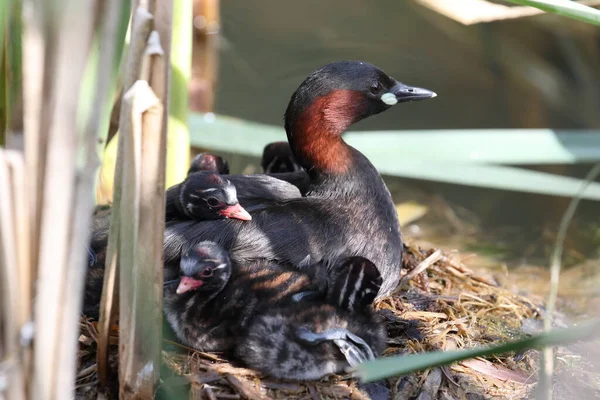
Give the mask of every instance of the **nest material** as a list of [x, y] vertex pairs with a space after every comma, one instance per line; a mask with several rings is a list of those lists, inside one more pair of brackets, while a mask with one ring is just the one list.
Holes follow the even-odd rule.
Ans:
[[[221, 399], [354, 399], [405, 398], [432, 399], [461, 398], [465, 399], [490, 398], [526, 398], [533, 388], [537, 364], [535, 352], [505, 355], [491, 359], [472, 359], [455, 364], [450, 367], [438, 368], [387, 380], [384, 385], [361, 385], [352, 376], [331, 375], [319, 381], [309, 382], [286, 382], [259, 375], [253, 371], [234, 365], [214, 354], [195, 351], [165, 340], [160, 392], [166, 398]], [[438, 251], [426, 251], [410, 245], [405, 248], [403, 275], [400, 285], [394, 293], [378, 302], [375, 307], [386, 317], [388, 332], [388, 347], [384, 355], [396, 355], [438, 350], [469, 348], [516, 339], [524, 336], [521, 327], [523, 320], [539, 319], [540, 311], [537, 304], [525, 297], [513, 293], [499, 286], [493, 278], [477, 273]], [[77, 379], [78, 399], [96, 398], [95, 347], [95, 325], [82, 318], [82, 331], [80, 339], [79, 372]]]

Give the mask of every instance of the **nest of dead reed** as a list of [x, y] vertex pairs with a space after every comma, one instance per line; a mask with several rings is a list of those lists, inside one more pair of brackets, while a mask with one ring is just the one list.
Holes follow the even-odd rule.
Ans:
[[[504, 355], [488, 359], [474, 359], [461, 362], [448, 367], [438, 368], [387, 380], [384, 384], [362, 385], [349, 375], [332, 375], [315, 382], [298, 382], [274, 380], [228, 362], [216, 354], [195, 351], [165, 340], [159, 398], [228, 399], [348, 399], [423, 398], [438, 399], [461, 398], [466, 399], [491, 398], [526, 398], [531, 391], [537, 366], [537, 357], [535, 351]], [[539, 319], [541, 311], [536, 303], [499, 286], [493, 278], [469, 269], [458, 261], [438, 250], [425, 250], [409, 245], [405, 248], [403, 276], [399, 286], [395, 292], [377, 303], [376, 307], [386, 319], [388, 331], [388, 347], [384, 355], [398, 355], [437, 350], [449, 350], [476, 347], [520, 338], [526, 335], [521, 331], [522, 322]], [[79, 358], [78, 399], [96, 398], [95, 347], [95, 324], [82, 317]], [[113, 357], [115, 365], [117, 348], [113, 346]], [[110, 340], [116, 344], [116, 333]]]

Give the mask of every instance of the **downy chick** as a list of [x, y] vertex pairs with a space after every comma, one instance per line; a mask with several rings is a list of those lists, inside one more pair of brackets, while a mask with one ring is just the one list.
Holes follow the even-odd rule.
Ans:
[[251, 220], [251, 215], [239, 204], [236, 188], [229, 179], [212, 172], [193, 172], [182, 183], [171, 187], [166, 192], [166, 221], [171, 221], [179, 219], [210, 220], [229, 218], [243, 220]]
[[192, 173], [201, 171], [208, 172], [212, 172], [220, 174], [229, 174], [229, 165], [226, 159], [220, 156], [209, 153], [200, 153], [195, 156], [192, 161], [189, 169], [187, 173], [188, 175]]
[[329, 285], [324, 285], [312, 276], [293, 267], [264, 261], [245, 265], [232, 265], [226, 250], [212, 242], [202, 242], [187, 252], [181, 260], [180, 278], [165, 282], [165, 315], [176, 335], [185, 345], [204, 351], [218, 351], [230, 353], [247, 365], [263, 373], [282, 378], [303, 380], [319, 378], [329, 373], [341, 372], [381, 353], [385, 345], [386, 333], [382, 322], [370, 307], [381, 285], [381, 278], [375, 266], [369, 261], [360, 257], [349, 258], [334, 271]]

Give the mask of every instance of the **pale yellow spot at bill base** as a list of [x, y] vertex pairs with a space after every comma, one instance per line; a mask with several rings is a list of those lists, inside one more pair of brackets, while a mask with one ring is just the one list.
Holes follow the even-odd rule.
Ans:
[[394, 105], [398, 103], [398, 101], [396, 97], [393, 93], [387, 92], [388, 93], [384, 93], [380, 98], [385, 104], [390, 105]]

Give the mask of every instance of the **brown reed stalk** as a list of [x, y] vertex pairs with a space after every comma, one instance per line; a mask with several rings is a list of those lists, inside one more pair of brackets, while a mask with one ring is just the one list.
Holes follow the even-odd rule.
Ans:
[[[153, 31], [149, 38], [141, 75], [143, 80], [138, 81], [123, 99], [124, 105], [131, 113], [131, 134], [126, 141], [124, 150], [128, 163], [124, 164], [123, 181], [128, 184], [123, 189], [122, 206], [122, 217], [121, 242], [133, 244], [129, 249], [122, 249], [120, 263], [120, 344], [119, 365], [120, 397], [126, 399], [153, 397], [159, 375], [161, 347], [162, 325], [163, 249], [165, 172], [166, 162], [166, 111], [147, 81], [151, 82], [163, 98], [168, 94], [168, 65], [165, 61], [158, 31]], [[160, 14], [165, 10], [160, 6], [155, 24], [170, 32], [169, 24], [156, 24], [158, 19], [165, 21]], [[127, 131], [121, 130], [120, 134], [125, 135]]]
[[[125, 72], [124, 86], [126, 90], [122, 100], [117, 161], [115, 172], [113, 206], [105, 275], [98, 342], [98, 370], [102, 383], [106, 384], [107, 373], [108, 333], [116, 307], [117, 270], [119, 275], [119, 366], [120, 398], [152, 398], [158, 380], [162, 321], [162, 290], [166, 132], [166, 111], [162, 105], [168, 92], [169, 72], [160, 41], [159, 32], [155, 31], [148, 37], [149, 27], [152, 20], [144, 6], [152, 6], [142, 2], [134, 15], [131, 41]], [[155, 11], [163, 22], [165, 13], [170, 16], [170, 7], [162, 3]], [[163, 26], [170, 41], [170, 17]], [[141, 50], [145, 50], [145, 57], [142, 62]]]
[[36, 279], [37, 273], [36, 267], [38, 260], [39, 235], [43, 174], [47, 142], [47, 135], [43, 134], [41, 130], [44, 79], [45, 61], [45, 40], [46, 34], [43, 15], [46, 5], [42, 0], [23, 0], [23, 100], [24, 104], [23, 117], [25, 144], [25, 153], [26, 169], [28, 178], [27, 185], [28, 201], [26, 205], [30, 209], [31, 221], [31, 227], [30, 231], [32, 282]]
[[[78, 324], [77, 305], [81, 296], [83, 260], [85, 251], [80, 222], [75, 220], [72, 213], [76, 203], [76, 180], [86, 180], [78, 171], [78, 139], [82, 136], [77, 127], [77, 115], [81, 83], [91, 40], [95, 9], [92, 1], [66, 0], [45, 1], [44, 24], [47, 35], [44, 39], [44, 75], [42, 116], [40, 129], [44, 129], [47, 139], [46, 158], [41, 181], [42, 195], [38, 258], [38, 275], [36, 285], [35, 312], [35, 327], [36, 331], [33, 372], [34, 382], [32, 396], [37, 399], [66, 399], [73, 395], [76, 363]], [[79, 202], [92, 202], [93, 198], [89, 196]], [[72, 260], [73, 253], [80, 255]], [[73, 237], [80, 238], [73, 243]]]
[[[98, 375], [101, 387], [107, 384], [109, 333], [116, 316], [118, 306], [117, 285], [117, 277], [119, 272], [120, 228], [121, 214], [120, 209], [121, 203], [122, 174], [124, 139], [120, 133], [115, 173], [113, 195], [113, 203], [105, 267], [104, 283], [100, 308], [100, 312], [97, 355]], [[143, 57], [150, 32], [152, 28], [152, 16], [145, 8], [136, 8], [133, 14], [131, 37], [122, 79], [124, 88], [128, 91], [140, 77]], [[119, 126], [121, 130], [129, 129], [130, 121], [129, 115], [121, 110]]]
[[[26, 382], [27, 354], [21, 345], [21, 329], [30, 318], [30, 292], [21, 283], [29, 283], [28, 268], [23, 268], [28, 258], [26, 253], [28, 236], [26, 231], [28, 226], [23, 227], [19, 224], [28, 222], [25, 214], [29, 210], [21, 205], [25, 194], [24, 185], [24, 164], [23, 157], [21, 152], [0, 149], [0, 299], [0, 370], [2, 370], [8, 386], [5, 392], [8, 399], [22, 400], [27, 396]], [[24, 222], [18, 219], [24, 216]]]
[[[131, 131], [120, 130], [125, 138], [121, 211], [121, 224], [120, 239], [123, 245], [119, 257], [120, 269], [119, 364], [120, 399], [153, 398], [160, 367], [162, 312], [162, 259], [163, 243], [161, 226], [156, 222], [164, 212], [164, 146], [162, 124], [162, 105], [145, 81], [140, 80], [124, 95], [122, 112], [127, 111], [131, 118]], [[162, 174], [162, 179], [157, 181]]]

